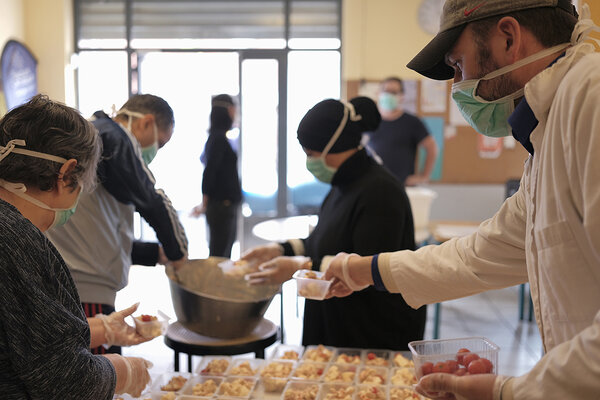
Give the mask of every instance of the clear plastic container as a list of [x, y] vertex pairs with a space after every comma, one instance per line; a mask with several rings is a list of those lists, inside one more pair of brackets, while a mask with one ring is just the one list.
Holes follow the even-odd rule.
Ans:
[[320, 391], [319, 400], [353, 400], [355, 391], [356, 389], [354, 385], [348, 384], [323, 384]]
[[252, 377], [235, 377], [231, 376], [224, 379], [218, 389], [217, 394], [220, 396], [238, 398], [243, 398], [247, 399], [251, 397], [255, 387], [259, 379]]
[[467, 349], [470, 353], [475, 354], [477, 358], [485, 358], [491, 362], [491, 369], [488, 373], [498, 374], [498, 353], [500, 348], [488, 339], [483, 337], [469, 337], [463, 338], [437, 340], [415, 341], [409, 343], [409, 348], [413, 355], [413, 359], [415, 366], [415, 372], [418, 380], [424, 375], [430, 373], [429, 367], [435, 368], [435, 372], [448, 372], [453, 373], [452, 368], [450, 371], [441, 369], [441, 363], [439, 368], [435, 365], [442, 362], [454, 361], [458, 363], [458, 368], [462, 370], [466, 366], [462, 365], [464, 358], [470, 355], [468, 352], [462, 353], [457, 352], [462, 349]]
[[309, 270], [302, 269], [297, 271], [293, 274], [293, 278], [296, 280], [297, 286], [297, 295], [308, 299], [317, 300], [324, 300], [327, 293], [332, 282], [333, 281], [324, 280], [324, 272]]
[[319, 345], [312, 345], [306, 347], [304, 354], [302, 358], [303, 361], [324, 362], [329, 362], [333, 360], [336, 354], [336, 350], [334, 347]]
[[282, 391], [287, 383], [296, 364], [294, 361], [282, 360], [274, 360], [266, 362], [260, 373], [262, 384], [264, 391], [270, 393]]
[[410, 386], [417, 383], [417, 381], [414, 368], [410, 367], [405, 367], [403, 368], [395, 368], [391, 369], [390, 373], [389, 384], [397, 386]]
[[261, 359], [234, 359], [228, 372], [228, 376], [242, 376], [253, 377], [258, 376], [262, 367], [265, 361]]
[[197, 374], [203, 375], [220, 376], [226, 375], [232, 363], [232, 358], [229, 356], [203, 356], [202, 359], [195, 372]]
[[304, 351], [304, 347], [302, 346], [289, 345], [283, 344], [279, 344], [275, 349], [270, 358], [273, 359], [279, 359], [297, 361], [302, 357]]
[[336, 356], [333, 362], [340, 364], [360, 365], [363, 362], [362, 357], [362, 350], [354, 348], [338, 348]]
[[416, 393], [412, 387], [402, 386], [388, 386], [388, 400], [427, 400], [426, 398], [421, 396], [417, 393]]
[[330, 364], [323, 376], [323, 381], [326, 383], [333, 383], [352, 384], [356, 381], [357, 373], [359, 367], [354, 365], [344, 364]]
[[203, 397], [211, 397], [215, 395], [218, 391], [220, 385], [224, 379], [223, 377], [213, 376], [202, 376], [194, 375], [186, 384], [181, 391], [181, 395]]
[[385, 367], [371, 366], [363, 366], [359, 368], [357, 375], [357, 384], [376, 385], [387, 385], [389, 380], [389, 369]]
[[388, 392], [388, 386], [376, 385], [361, 384], [356, 386], [355, 391], [354, 400], [387, 400]]
[[169, 319], [163, 313], [159, 312], [156, 316], [148, 314], [142, 314], [133, 318], [135, 325], [136, 332], [145, 338], [153, 338], [164, 334], [168, 327], [168, 323]]
[[154, 379], [152, 387], [152, 392], [171, 392], [180, 393], [183, 388], [187, 382], [191, 377], [191, 373], [181, 372], [166, 372]]
[[289, 396], [296, 399], [300, 398], [304, 400], [317, 400], [321, 388], [319, 383], [314, 382], [290, 381], [286, 385], [282, 394], [281, 399], [284, 400]]
[[362, 354], [363, 361], [365, 365], [374, 366], [389, 367], [391, 363], [391, 351], [387, 350], [377, 349], [365, 349]]
[[292, 374], [292, 379], [297, 380], [317, 381], [321, 381], [324, 372], [328, 364], [316, 362], [304, 361], [297, 364], [295, 369]]

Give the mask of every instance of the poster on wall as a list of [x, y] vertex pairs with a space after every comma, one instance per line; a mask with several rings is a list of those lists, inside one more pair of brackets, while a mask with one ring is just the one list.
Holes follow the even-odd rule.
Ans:
[[[21, 43], [14, 40], [10, 40], [5, 45], [0, 58], [0, 78], [2, 91], [6, 109], [9, 110], [26, 102], [37, 93], [37, 61], [30, 51]], [[2, 107], [0, 104], [0, 113]]]

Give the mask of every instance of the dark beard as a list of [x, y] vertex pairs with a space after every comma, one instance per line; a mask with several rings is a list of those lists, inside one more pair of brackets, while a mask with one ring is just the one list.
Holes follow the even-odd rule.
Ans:
[[[481, 81], [477, 89], [477, 95], [485, 100], [489, 101], [496, 100], [513, 93], [522, 88], [512, 78], [511, 80], [510, 73], [505, 74], [490, 80]], [[493, 60], [490, 53], [486, 47], [477, 43], [478, 51], [477, 55], [478, 59], [477, 60], [480, 72], [479, 76], [482, 77], [491, 72], [500, 68], [500, 66], [495, 62]]]

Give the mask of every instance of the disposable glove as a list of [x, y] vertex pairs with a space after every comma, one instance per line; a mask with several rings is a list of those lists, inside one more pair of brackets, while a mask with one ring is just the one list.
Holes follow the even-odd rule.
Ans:
[[116, 354], [107, 354], [103, 355], [110, 360], [115, 369], [117, 377], [117, 384], [115, 390], [115, 394], [120, 394], [127, 393], [134, 397], [139, 397], [144, 389], [150, 382], [150, 376], [147, 369], [152, 367], [152, 363], [142, 358], [134, 357], [126, 357]]
[[250, 285], [281, 284], [290, 279], [297, 270], [304, 268], [310, 269], [311, 263], [311, 259], [303, 256], [287, 257], [280, 256], [264, 263], [259, 266], [259, 272], [256, 272], [246, 275], [246, 279]]
[[259, 265], [275, 258], [284, 254], [284, 249], [280, 244], [276, 243], [270, 243], [265, 245], [257, 246], [247, 251], [242, 255], [241, 259], [246, 261], [255, 263], [255, 265]]
[[131, 315], [137, 310], [139, 303], [137, 303], [127, 308], [120, 311], [116, 311], [108, 315], [100, 314], [96, 314], [94, 317], [102, 320], [105, 330], [105, 342], [104, 346], [108, 348], [114, 345], [121, 346], [127, 346], [136, 345], [152, 339], [143, 337], [136, 332], [136, 329], [125, 322], [125, 318]]

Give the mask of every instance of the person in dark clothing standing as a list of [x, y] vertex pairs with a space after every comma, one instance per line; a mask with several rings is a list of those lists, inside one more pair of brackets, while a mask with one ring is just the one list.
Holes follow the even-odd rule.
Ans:
[[232, 127], [236, 109], [233, 98], [225, 93], [213, 97], [211, 107], [209, 134], [201, 159], [205, 166], [202, 183], [203, 202], [192, 210], [192, 216], [198, 217], [201, 213], [205, 213], [209, 234], [209, 255], [230, 258], [232, 246], [236, 239], [238, 211], [242, 198], [242, 192], [238, 172], [237, 162], [238, 158], [229, 141], [226, 134]]
[[[421, 120], [416, 116], [405, 111], [402, 104], [404, 93], [404, 85], [402, 80], [396, 77], [389, 77], [381, 82], [378, 105], [383, 120], [376, 130], [367, 133], [368, 139], [368, 148], [374, 151], [388, 169], [406, 186], [412, 186], [427, 183], [433, 170], [438, 152], [437, 144]], [[425, 160], [423, 170], [416, 173], [415, 168], [418, 148], [423, 148], [425, 152]]]
[[[312, 269], [325, 270], [334, 255], [340, 252], [364, 254], [377, 249], [415, 249], [412, 214], [408, 198], [402, 185], [385, 168], [374, 161], [360, 145], [361, 133], [376, 128], [381, 119], [375, 103], [366, 97], [357, 97], [346, 103], [331, 99], [322, 101], [309, 110], [300, 123], [297, 136], [307, 156], [307, 167], [317, 179], [333, 185], [320, 208], [318, 224], [307, 238], [260, 246], [248, 251], [242, 259], [260, 261], [259, 271], [247, 276], [251, 284], [281, 283], [290, 278], [295, 271], [312, 264]], [[405, 350], [409, 341], [423, 339], [426, 311], [424, 307], [417, 310], [410, 308], [401, 297], [380, 292], [371, 287], [365, 288], [344, 299], [334, 298], [322, 301], [306, 300], [304, 318], [303, 345], [322, 344], [343, 347], [382, 348]]]

